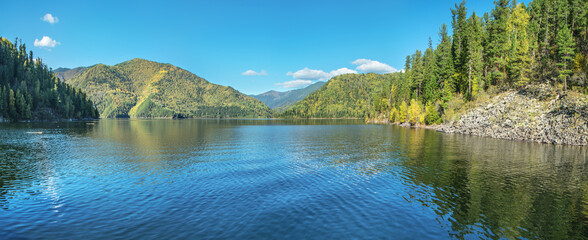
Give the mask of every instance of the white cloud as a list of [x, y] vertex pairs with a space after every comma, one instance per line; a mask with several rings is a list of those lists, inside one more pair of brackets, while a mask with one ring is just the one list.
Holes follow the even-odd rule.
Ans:
[[47, 36], [43, 36], [43, 37], [41, 40], [37, 39], [35, 39], [34, 44], [34, 46], [39, 47], [45, 47], [52, 48], [56, 46], [57, 44], [61, 44], [60, 43], [54, 40]]
[[356, 69], [366, 73], [370, 72], [379, 73], [391, 73], [396, 72], [398, 71], [394, 68], [384, 63], [368, 59], [358, 59], [351, 63], [357, 65], [359, 65]]
[[351, 69], [345, 68], [341, 68], [330, 72], [331, 77], [337, 76], [339, 75], [352, 73], [354, 74], [358, 72], [356, 71]]
[[268, 74], [265, 70], [261, 70], [261, 72], [257, 72], [253, 70], [248, 70], [242, 73], [241, 74], [241, 75], [252, 76], [268, 75]]
[[285, 88], [296, 88], [308, 86], [308, 85], [312, 84], [312, 81], [310, 80], [292, 80], [294, 81], [289, 81], [281, 83], [276, 83], [276, 85], [281, 86]]
[[306, 68], [297, 71], [293, 73], [291, 72], [286, 73], [288, 76], [292, 76], [294, 79], [303, 80], [324, 80], [329, 78], [329, 74], [321, 70], [317, 70]]
[[50, 23], [51, 24], [57, 23], [59, 20], [58, 18], [49, 13], [46, 14], [41, 18], [42, 20]]
[[353, 73], [357, 73], [357, 71], [350, 69], [346, 68], [342, 68], [335, 70], [332, 71], [328, 73], [321, 70], [317, 70], [306, 68], [304, 68], [293, 73], [289, 71], [286, 75], [291, 76], [295, 79], [300, 80], [327, 80], [335, 76], [341, 75], [342, 74]]

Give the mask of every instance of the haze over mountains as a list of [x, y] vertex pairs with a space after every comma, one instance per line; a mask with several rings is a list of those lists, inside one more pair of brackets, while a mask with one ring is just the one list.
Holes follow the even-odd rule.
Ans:
[[53, 70], [55, 74], [56, 72], [56, 77], [62, 81], [66, 81], [73, 78], [78, 76], [88, 70], [88, 69], [92, 67], [79, 67], [71, 69], [69, 68], [58, 68], [54, 70]]
[[284, 92], [280, 92], [272, 90], [261, 94], [255, 95], [248, 95], [265, 103], [270, 108], [280, 112], [292, 106], [297, 102], [303, 99], [310, 94], [315, 91], [322, 87], [327, 82], [319, 81], [306, 87], [301, 89], [292, 90]]

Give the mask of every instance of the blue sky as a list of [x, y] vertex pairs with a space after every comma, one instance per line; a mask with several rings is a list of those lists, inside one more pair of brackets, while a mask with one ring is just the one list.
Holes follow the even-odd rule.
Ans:
[[[245, 94], [256, 94], [271, 90], [285, 91], [319, 80], [326, 80], [336, 74], [350, 72], [389, 72], [403, 68], [406, 55], [427, 47], [429, 35], [437, 43], [437, 32], [442, 23], [451, 24], [450, 8], [458, 1], [318, 1], [151, 1], [118, 1], [103, 0], [95, 1], [0, 1], [0, 36], [13, 40], [18, 37], [51, 68], [88, 66], [100, 63], [112, 65], [135, 58], [141, 58], [176, 65], [204, 78], [213, 83], [231, 86]], [[469, 1], [466, 5], [470, 14], [473, 9], [479, 14], [489, 11], [493, 6], [493, 0]]]

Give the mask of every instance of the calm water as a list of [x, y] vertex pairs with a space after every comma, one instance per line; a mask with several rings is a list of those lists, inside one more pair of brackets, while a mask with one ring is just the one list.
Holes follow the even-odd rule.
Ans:
[[83, 123], [0, 124], [0, 239], [263, 239], [387, 239], [510, 238], [571, 239], [588, 237], [588, 148], [516, 142], [459, 135], [447, 135], [428, 130], [379, 125], [365, 125], [358, 121], [184, 120], [102, 120], [92, 124]]

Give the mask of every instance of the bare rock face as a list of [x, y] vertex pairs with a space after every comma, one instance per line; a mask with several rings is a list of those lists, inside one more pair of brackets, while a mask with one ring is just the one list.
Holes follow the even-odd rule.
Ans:
[[510, 91], [503, 93], [489, 101], [487, 105], [479, 107], [469, 112], [456, 121], [440, 126], [439, 130], [443, 132], [467, 134], [514, 140], [559, 144], [580, 145], [588, 145], [588, 97], [581, 94], [562, 96], [558, 95], [554, 89], [546, 85], [531, 86], [519, 91]]

